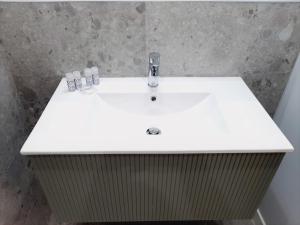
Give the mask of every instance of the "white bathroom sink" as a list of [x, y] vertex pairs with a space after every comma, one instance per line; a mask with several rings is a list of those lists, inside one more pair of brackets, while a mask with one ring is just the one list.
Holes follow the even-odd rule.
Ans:
[[[234, 77], [220, 78], [216, 77], [208, 78], [191, 77], [161, 78], [157, 88], [148, 87], [146, 78], [102, 78], [99, 85], [87, 90], [72, 92], [67, 91], [66, 80], [62, 80], [32, 132], [20, 152], [26, 155], [51, 154], [153, 154], [218, 153], [267, 152], [286, 152], [294, 150], [291, 145], [266, 112], [240, 77]], [[159, 130], [158, 135], [149, 135], [149, 130]]]
[[211, 94], [207, 93], [198, 92], [192, 93], [178, 93], [174, 92], [166, 93], [145, 93], [142, 92], [138, 93], [98, 93], [98, 95], [101, 99], [103, 101], [115, 108], [121, 110], [131, 113], [138, 114], [142, 114], [152, 116], [158, 116], [160, 115], [176, 113], [191, 109], [201, 103], [203, 107], [207, 107], [208, 103], [212, 99]]

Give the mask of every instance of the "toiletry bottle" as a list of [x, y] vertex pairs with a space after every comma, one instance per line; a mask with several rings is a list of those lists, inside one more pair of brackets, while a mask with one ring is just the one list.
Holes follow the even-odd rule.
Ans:
[[74, 77], [75, 76], [71, 73], [66, 73], [65, 75], [67, 83], [68, 89], [70, 91], [75, 91], [76, 89]]
[[93, 81], [92, 72], [90, 68], [85, 68], [84, 71], [84, 76], [86, 80], [86, 86], [91, 87], [93, 85]]
[[93, 81], [93, 84], [98, 85], [100, 81], [99, 80], [99, 72], [98, 67], [95, 66], [91, 68]]
[[82, 84], [80, 71], [75, 71], [73, 72], [75, 83], [76, 89], [80, 90], [82, 88]]

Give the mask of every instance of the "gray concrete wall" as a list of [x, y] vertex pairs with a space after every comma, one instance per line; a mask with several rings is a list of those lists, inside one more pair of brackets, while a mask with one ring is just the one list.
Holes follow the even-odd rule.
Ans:
[[[26, 165], [18, 155], [20, 147], [38, 119], [61, 78], [65, 72], [81, 69], [87, 66], [96, 65], [101, 68], [103, 76], [146, 76], [147, 64], [147, 56], [150, 51], [159, 51], [161, 55], [161, 76], [242, 76], [248, 85], [269, 113], [273, 114], [283, 91], [296, 57], [300, 49], [300, 3], [234, 3], [182, 2], [158, 3], [151, 2], [143, 3], [138, 2], [42, 3], [8, 3], [0, 2], [0, 155], [1, 193], [11, 193], [18, 207], [30, 208], [32, 213], [33, 202], [39, 202], [42, 197], [33, 195], [23, 201], [22, 193], [39, 193], [31, 189], [35, 186], [29, 171], [23, 174]], [[7, 207], [1, 195], [0, 210]]]
[[6, 67], [4, 62], [6, 60], [0, 56], [0, 225], [5, 224], [17, 217], [19, 210], [21, 207], [23, 199], [23, 192], [26, 192], [31, 184], [32, 178], [30, 171], [27, 166], [27, 161], [22, 159], [21, 155], [19, 153], [20, 148], [25, 140], [26, 135], [25, 128], [25, 112], [19, 99], [15, 85], [10, 72]]

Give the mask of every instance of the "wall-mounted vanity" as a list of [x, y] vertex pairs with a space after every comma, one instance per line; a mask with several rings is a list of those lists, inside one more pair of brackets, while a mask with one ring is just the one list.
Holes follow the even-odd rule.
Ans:
[[[251, 218], [271, 181], [285, 153], [294, 150], [290, 144], [245, 84], [240, 77], [217, 78], [194, 77], [160, 78], [158, 88], [148, 87], [146, 78], [102, 78], [99, 85], [87, 90], [68, 92], [65, 79], [61, 81], [45, 110], [20, 152], [31, 158], [37, 175], [46, 194], [49, 204], [60, 221], [90, 222], [97, 221], [145, 221], [223, 219], [240, 219]], [[156, 128], [161, 132], [155, 133], [149, 133], [149, 128]]]

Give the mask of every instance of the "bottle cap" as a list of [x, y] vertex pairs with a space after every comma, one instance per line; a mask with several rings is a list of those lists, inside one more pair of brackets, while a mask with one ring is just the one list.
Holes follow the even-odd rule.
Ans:
[[93, 75], [99, 75], [99, 72], [98, 67], [95, 66], [91, 68], [91, 71]]
[[74, 75], [71, 73], [66, 73], [65, 76], [68, 81], [74, 80]]
[[85, 68], [84, 71], [84, 76], [87, 77], [92, 76], [92, 70], [89, 68]]
[[81, 77], [80, 71], [74, 71], [73, 74], [75, 79], [80, 79]]

